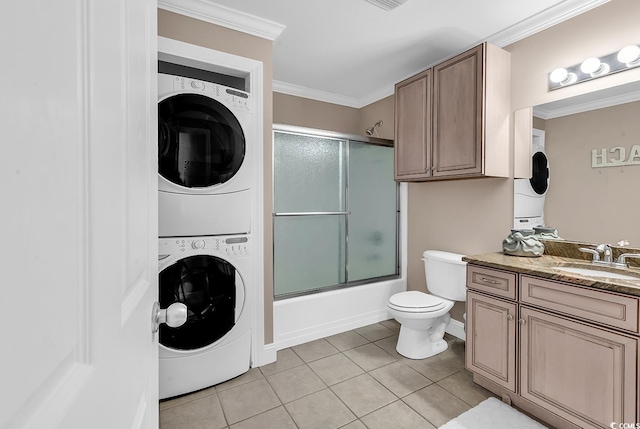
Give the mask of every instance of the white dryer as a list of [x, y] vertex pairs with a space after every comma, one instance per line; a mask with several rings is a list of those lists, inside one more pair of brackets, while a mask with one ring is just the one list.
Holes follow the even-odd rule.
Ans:
[[158, 114], [159, 230], [159, 237], [249, 234], [251, 225], [251, 189], [254, 177], [253, 155], [256, 141], [253, 123], [254, 102], [250, 93], [209, 82], [166, 74], [158, 74], [159, 97]]
[[233, 236], [160, 238], [159, 243], [159, 299], [162, 309], [176, 302], [183, 302], [187, 307], [187, 322], [177, 329], [161, 324], [159, 334], [159, 398], [163, 399], [188, 393], [226, 381], [248, 371], [250, 365], [253, 282], [253, 260], [250, 236], [244, 235]]
[[514, 179], [514, 229], [521, 230], [530, 230], [537, 226], [545, 226], [544, 211], [545, 201], [550, 181], [550, 176], [549, 163], [545, 151], [545, 131], [536, 129], [533, 129], [532, 140], [532, 158], [531, 162], [532, 168], [531, 178], [527, 179]]

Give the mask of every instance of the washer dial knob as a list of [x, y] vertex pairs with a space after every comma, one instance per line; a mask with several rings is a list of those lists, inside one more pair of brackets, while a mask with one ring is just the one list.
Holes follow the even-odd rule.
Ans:
[[204, 248], [205, 244], [205, 241], [203, 240], [194, 240], [192, 243], [192, 247], [195, 249], [200, 249]]

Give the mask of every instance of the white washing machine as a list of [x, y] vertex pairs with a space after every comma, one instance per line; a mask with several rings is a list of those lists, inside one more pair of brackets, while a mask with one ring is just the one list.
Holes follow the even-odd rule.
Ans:
[[250, 364], [253, 284], [253, 262], [251, 237], [246, 235], [160, 238], [159, 243], [159, 299], [161, 308], [166, 308], [173, 303], [182, 301], [187, 307], [187, 322], [176, 329], [162, 324], [159, 331], [159, 398], [163, 399], [188, 393], [226, 381], [248, 371]]
[[209, 82], [165, 74], [158, 74], [159, 98], [158, 113], [159, 231], [159, 237], [246, 234], [250, 232], [252, 200], [251, 189], [254, 177], [253, 156], [256, 138], [253, 123], [254, 101], [250, 93]]
[[550, 176], [549, 163], [545, 151], [545, 131], [536, 129], [533, 129], [532, 142], [532, 171], [530, 179], [514, 179], [514, 229], [521, 230], [530, 230], [537, 226], [545, 226], [544, 211], [545, 201], [550, 181]]

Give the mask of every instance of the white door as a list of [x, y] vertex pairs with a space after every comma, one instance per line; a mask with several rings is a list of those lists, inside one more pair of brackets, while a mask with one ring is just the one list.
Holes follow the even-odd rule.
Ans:
[[0, 329], [0, 428], [128, 429], [157, 427], [157, 339], [151, 331], [151, 309], [157, 297], [156, 78], [156, 0], [59, 0], [31, 2], [11, 2], [0, 15], [0, 140], [1, 238]]

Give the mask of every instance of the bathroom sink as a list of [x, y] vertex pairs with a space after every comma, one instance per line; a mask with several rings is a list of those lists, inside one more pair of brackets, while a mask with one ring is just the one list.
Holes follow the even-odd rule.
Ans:
[[553, 267], [557, 270], [589, 277], [594, 277], [624, 280], [633, 280], [637, 281], [640, 280], [640, 275], [634, 273], [624, 274], [620, 272], [623, 270], [615, 269], [609, 269], [605, 267], [601, 269], [596, 269], [583, 267], [565, 266]]

